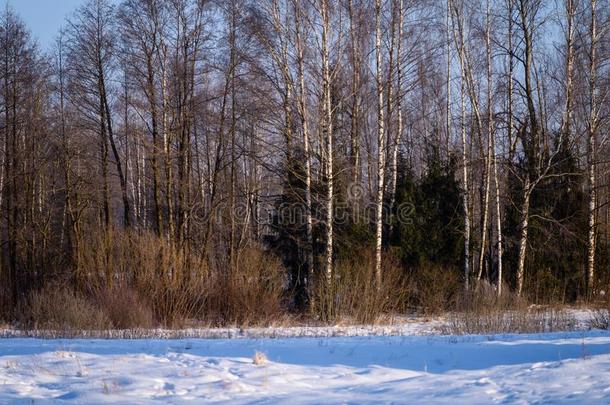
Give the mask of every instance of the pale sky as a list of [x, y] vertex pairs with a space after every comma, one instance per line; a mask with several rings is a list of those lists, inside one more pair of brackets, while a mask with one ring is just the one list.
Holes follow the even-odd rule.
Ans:
[[3, 10], [7, 2], [13, 8], [26, 24], [43, 49], [48, 49], [53, 43], [60, 29], [64, 24], [64, 20], [68, 16], [81, 4], [86, 0], [0, 0]]

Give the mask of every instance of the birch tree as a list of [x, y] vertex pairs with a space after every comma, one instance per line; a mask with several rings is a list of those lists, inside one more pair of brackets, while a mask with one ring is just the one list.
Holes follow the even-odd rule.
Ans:
[[334, 235], [333, 231], [334, 211], [334, 178], [333, 166], [334, 162], [333, 155], [333, 130], [332, 113], [331, 88], [331, 80], [329, 46], [330, 40], [330, 13], [329, 0], [321, 0], [320, 10], [321, 8], [322, 28], [321, 38], [322, 54], [322, 72], [323, 122], [324, 144], [323, 148], [326, 186], [326, 216], [325, 220], [326, 234], [325, 261], [325, 274], [328, 285], [330, 285], [333, 272], [333, 241]]
[[597, 93], [597, 79], [598, 71], [597, 50], [599, 38], [597, 27], [597, 0], [591, 0], [590, 5], [590, 18], [589, 39], [590, 43], [589, 54], [589, 117], [587, 125], [587, 174], [589, 199], [588, 206], [588, 226], [587, 249], [587, 284], [589, 296], [594, 293], [595, 285], [595, 262], [596, 240], [596, 215], [597, 203], [596, 180], [596, 156], [597, 152], [596, 137], [599, 120], [599, 107]]
[[377, 144], [378, 156], [377, 179], [376, 214], [375, 222], [376, 226], [375, 239], [375, 277], [377, 289], [381, 287], [382, 277], [381, 271], [382, 263], [382, 246], [383, 224], [384, 183], [385, 169], [385, 156], [386, 152], [384, 128], [384, 88], [381, 75], [382, 74], [381, 39], [382, 35], [381, 28], [381, 0], [376, 0], [375, 5], [375, 20], [376, 28], [375, 41], [376, 75], [375, 79], [376, 85], [377, 113]]

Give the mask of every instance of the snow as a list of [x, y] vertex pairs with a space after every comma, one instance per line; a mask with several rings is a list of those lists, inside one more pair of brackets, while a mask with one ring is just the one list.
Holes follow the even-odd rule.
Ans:
[[[235, 327], [223, 328], [152, 329], [109, 330], [97, 331], [81, 331], [25, 330], [14, 329], [9, 327], [0, 328], [0, 338], [79, 338], [122, 339], [249, 339], [276, 338], [333, 337], [415, 336], [438, 335], [452, 330], [450, 319], [451, 313], [444, 316], [424, 317], [415, 315], [394, 317], [385, 324], [369, 325], [300, 326], [279, 326], [240, 328]], [[566, 324], [573, 330], [581, 331], [590, 330], [595, 311], [588, 309], [579, 309], [571, 308], [557, 312], [571, 321]]]
[[445, 318], [425, 319], [418, 317], [402, 318], [392, 324], [384, 325], [360, 325], [308, 326], [241, 328], [201, 328], [179, 329], [148, 329], [89, 331], [59, 331], [37, 330], [0, 329], [0, 338], [18, 338], [22, 337], [41, 338], [52, 338], [71, 337], [129, 339], [182, 339], [189, 338], [212, 339], [250, 339], [273, 338], [329, 337], [372, 336], [397, 336], [430, 335], [437, 334], [447, 327]]
[[[208, 339], [135, 339], [131, 340], [6, 338], [0, 341], [0, 403], [64, 403], [87, 404], [107, 403], [122, 404], [227, 402], [236, 403], [361, 403], [374, 402], [480, 404], [495, 403], [610, 403], [610, 331], [580, 331], [527, 335], [464, 336], [398, 336]], [[269, 361], [256, 366], [252, 358], [258, 352], [263, 353]]]

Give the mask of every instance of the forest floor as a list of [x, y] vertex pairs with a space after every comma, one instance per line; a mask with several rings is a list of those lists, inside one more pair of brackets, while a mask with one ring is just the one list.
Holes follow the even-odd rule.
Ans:
[[610, 332], [583, 329], [561, 332], [530, 334], [444, 335], [440, 331], [444, 321], [438, 318], [424, 321], [413, 320], [390, 326], [355, 326], [314, 328], [230, 329], [202, 338], [203, 332], [183, 331], [183, 337], [166, 335], [157, 330], [157, 338], [119, 339], [45, 339], [9, 337], [0, 340], [0, 403], [108, 403], [121, 404], [226, 402], [237, 403], [359, 403], [382, 402], [409, 403], [610, 403]]

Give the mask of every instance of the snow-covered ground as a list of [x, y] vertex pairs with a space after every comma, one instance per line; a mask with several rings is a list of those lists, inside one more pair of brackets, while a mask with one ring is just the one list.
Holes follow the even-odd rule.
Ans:
[[[577, 332], [531, 335], [474, 336], [390, 336], [259, 339], [99, 340], [48, 340], [13, 338], [0, 340], [0, 403], [108, 403], [119, 404], [228, 402], [235, 403], [355, 403], [378, 402], [411, 403], [610, 403], [610, 331]], [[265, 364], [254, 365], [253, 354], [263, 352], [269, 360]]]
[[38, 338], [63, 338], [67, 337], [129, 339], [184, 339], [188, 338], [211, 339], [247, 339], [280, 338], [326, 337], [399, 336], [432, 335], [442, 333], [448, 326], [446, 319], [442, 317], [431, 318], [411, 317], [403, 317], [390, 324], [380, 325], [293, 326], [287, 327], [211, 328], [167, 329], [104, 330], [100, 331], [77, 331], [23, 330], [8, 328], [0, 329], [0, 338], [19, 338], [23, 337]]

